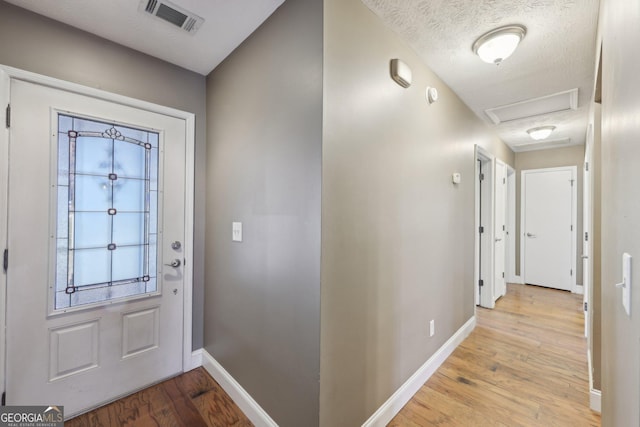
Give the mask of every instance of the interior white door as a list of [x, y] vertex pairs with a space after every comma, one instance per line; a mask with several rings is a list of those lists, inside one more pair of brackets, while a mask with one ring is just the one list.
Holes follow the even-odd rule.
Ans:
[[184, 242], [185, 201], [185, 121], [155, 113], [17, 80], [11, 80], [12, 123], [10, 128], [8, 225], [9, 266], [7, 276], [7, 347], [6, 394], [7, 404], [64, 405], [67, 417], [74, 415], [182, 371], [183, 319], [183, 249], [173, 242]]
[[478, 279], [479, 301], [481, 306], [487, 308], [494, 308], [495, 302], [493, 295], [493, 221], [494, 197], [493, 193], [494, 171], [493, 160], [485, 155], [478, 160], [478, 175], [477, 179], [478, 201]]
[[575, 263], [573, 259], [573, 244], [575, 233], [573, 229], [573, 195], [574, 169], [543, 169], [522, 171], [523, 191], [523, 208], [524, 278], [524, 283], [572, 291], [572, 277]]
[[496, 169], [495, 176], [495, 194], [494, 203], [495, 201], [494, 216], [494, 267], [493, 271], [494, 275], [494, 300], [506, 294], [506, 280], [505, 276], [506, 266], [506, 211], [507, 207], [506, 202], [507, 189], [506, 182], [507, 171], [506, 164], [496, 159], [495, 165]]
[[507, 167], [507, 217], [506, 221], [507, 225], [506, 230], [506, 278], [507, 282], [513, 282], [518, 283], [519, 279], [516, 275], [516, 191], [516, 174], [514, 169], [508, 166]]

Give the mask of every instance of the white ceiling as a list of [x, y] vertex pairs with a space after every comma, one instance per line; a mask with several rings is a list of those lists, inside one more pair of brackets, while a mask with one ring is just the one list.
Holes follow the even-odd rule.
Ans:
[[8, 2], [78, 28], [206, 76], [283, 3], [283, 0], [170, 0], [174, 4], [204, 18], [205, 22], [195, 34], [190, 34], [170, 24], [138, 10], [140, 0], [6, 0]]
[[[525, 130], [538, 126], [555, 125], [556, 129], [549, 140], [561, 140], [554, 146], [584, 144], [588, 120], [589, 105], [594, 85], [595, 53], [599, 0], [361, 0], [387, 24], [412, 46], [425, 62], [479, 117], [496, 130], [499, 136], [517, 152], [536, 148]], [[484, 112], [487, 109], [569, 90], [579, 88], [578, 110], [556, 113], [494, 125]], [[527, 34], [514, 54], [498, 66], [482, 62], [472, 51], [471, 46], [478, 37], [490, 30], [507, 24], [521, 24], [527, 28]], [[555, 145], [547, 143], [540, 143], [540, 149]]]
[[[498, 135], [516, 151], [580, 144], [584, 144], [594, 80], [595, 46], [599, 0], [361, 0], [375, 13], [414, 48], [429, 67], [445, 81], [478, 116], [495, 129]], [[205, 22], [196, 34], [191, 34], [138, 10], [141, 0], [6, 0], [14, 4], [204, 75], [213, 69], [282, 4], [284, 0], [171, 0], [175, 4], [204, 18]], [[484, 110], [573, 89], [579, 88], [578, 109], [493, 125]], [[472, 52], [471, 46], [479, 36], [496, 27], [516, 23], [526, 26], [527, 34], [516, 52], [499, 66], [484, 63]], [[545, 125], [555, 125], [556, 129], [548, 141], [535, 145], [525, 131], [530, 128]]]

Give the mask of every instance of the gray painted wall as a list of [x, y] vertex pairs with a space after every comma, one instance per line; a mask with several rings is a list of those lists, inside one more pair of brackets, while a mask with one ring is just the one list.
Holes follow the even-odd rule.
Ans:
[[[358, 0], [325, 0], [324, 106], [322, 212], [322, 268], [320, 425], [330, 427], [356, 426], [361, 424], [474, 314], [474, 144], [480, 144], [513, 166], [513, 154], [418, 57], [415, 53]], [[400, 57], [412, 68], [414, 83], [409, 89], [400, 88], [389, 76], [389, 60]], [[426, 104], [424, 92], [427, 85], [435, 86], [440, 92], [440, 100], [430, 107]], [[452, 172], [461, 172], [463, 182], [457, 186], [451, 183]], [[434, 318], [436, 335], [429, 339], [428, 324]]]
[[[205, 347], [282, 427], [318, 425], [320, 332], [320, 231], [322, 123], [322, 2], [314, 0], [288, 0], [251, 36], [207, 78], [207, 123], [208, 127], [205, 334]], [[231, 241], [232, 221], [242, 221], [244, 237], [242, 244]]]
[[[0, 64], [6, 65], [135, 98], [195, 113], [196, 117], [196, 195], [204, 195], [205, 154], [206, 150], [205, 125], [205, 77], [52, 20], [14, 6], [0, 0]], [[204, 269], [204, 202], [202, 197], [196, 196], [195, 207], [194, 288], [193, 323], [193, 349], [202, 348]]]
[[522, 170], [549, 168], [565, 166], [577, 166], [577, 204], [576, 263], [576, 283], [582, 286], [582, 247], [583, 225], [582, 216], [583, 185], [584, 145], [579, 145], [570, 147], [515, 153], [516, 185], [516, 274], [521, 275], [520, 264], [520, 239], [521, 235], [520, 231], [521, 221], [521, 174]]
[[[640, 74], [640, 57], [637, 53], [640, 42], [640, 7], [638, 3], [625, 0], [605, 0], [601, 17], [602, 33], [602, 185], [601, 193], [602, 201], [601, 224], [602, 264], [602, 426], [640, 426], [640, 271], [639, 267], [640, 253], [640, 200], [638, 196], [640, 147], [640, 86], [637, 81]], [[632, 266], [631, 317], [627, 316], [621, 304], [621, 290], [613, 285], [621, 281], [621, 260], [623, 252], [627, 252], [633, 257]]]

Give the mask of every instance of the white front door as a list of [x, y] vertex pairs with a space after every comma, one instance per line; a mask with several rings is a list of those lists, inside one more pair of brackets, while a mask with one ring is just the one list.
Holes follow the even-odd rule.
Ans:
[[574, 217], [574, 194], [575, 166], [566, 168], [529, 170], [522, 171], [523, 199], [522, 203], [523, 221], [523, 233], [524, 283], [566, 290], [573, 290], [573, 276], [575, 268], [573, 249], [575, 240]]
[[494, 300], [506, 294], [506, 280], [505, 276], [506, 266], [506, 201], [507, 197], [506, 186], [507, 167], [503, 162], [496, 160], [495, 165], [496, 169], [495, 174], [495, 200], [494, 226], [493, 228], [494, 234]]
[[182, 371], [183, 337], [183, 253], [185, 209], [185, 121], [155, 113], [17, 80], [12, 80], [9, 162], [7, 309], [6, 398], [9, 405], [64, 405], [67, 418]]

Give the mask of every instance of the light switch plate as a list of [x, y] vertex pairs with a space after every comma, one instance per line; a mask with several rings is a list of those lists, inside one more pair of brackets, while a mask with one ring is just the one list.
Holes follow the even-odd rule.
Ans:
[[622, 258], [623, 280], [624, 284], [622, 288], [622, 303], [625, 310], [628, 316], [630, 316], [631, 300], [631, 289], [632, 285], [631, 278], [631, 261], [632, 257], [628, 253], [624, 253]]
[[232, 241], [237, 242], [242, 242], [242, 223], [240, 222], [232, 222]]

